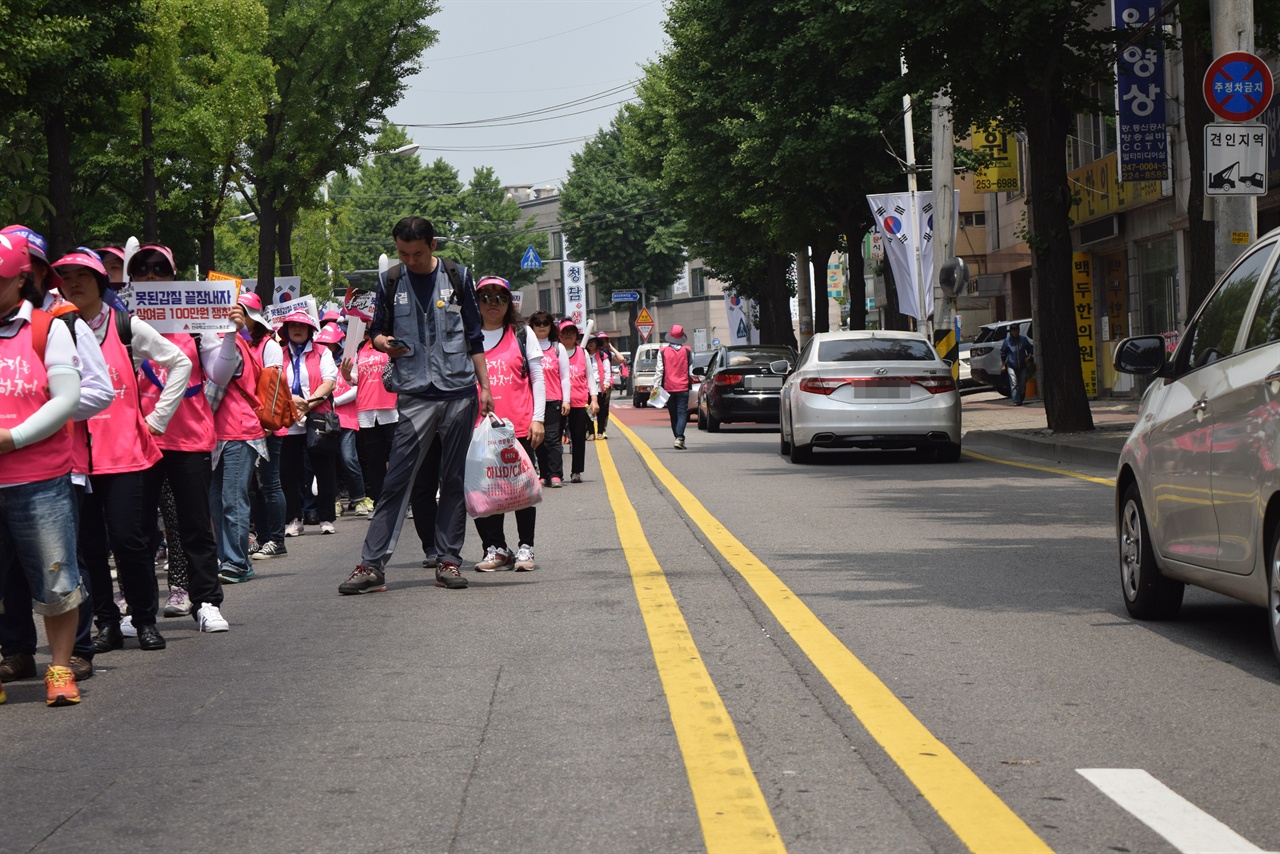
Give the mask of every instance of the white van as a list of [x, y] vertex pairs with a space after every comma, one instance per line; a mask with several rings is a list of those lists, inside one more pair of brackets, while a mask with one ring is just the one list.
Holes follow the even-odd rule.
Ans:
[[647, 405], [650, 392], [654, 382], [657, 365], [657, 357], [661, 345], [656, 343], [640, 344], [635, 353], [635, 357], [631, 366], [631, 377], [633, 400], [633, 406], [639, 408]]

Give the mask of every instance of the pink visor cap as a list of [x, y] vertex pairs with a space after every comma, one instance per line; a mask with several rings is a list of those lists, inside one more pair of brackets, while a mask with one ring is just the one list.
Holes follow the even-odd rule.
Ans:
[[31, 262], [26, 238], [18, 234], [6, 234], [0, 233], [0, 277], [11, 278], [31, 269]]
[[314, 339], [315, 343], [328, 345], [329, 344], [338, 344], [343, 340], [344, 334], [337, 324], [327, 324]]
[[279, 320], [281, 326], [290, 323], [300, 323], [308, 326], [319, 332], [319, 326], [314, 318], [306, 312], [300, 311], [294, 311]]
[[578, 329], [577, 324], [571, 319], [566, 319], [561, 321], [558, 327], [559, 331], [563, 331], [569, 328]]
[[476, 288], [477, 291], [489, 285], [495, 285], [510, 291], [511, 289], [509, 281], [504, 278], [497, 276], [486, 276], [477, 281]]
[[55, 268], [74, 266], [82, 266], [91, 270], [102, 279], [107, 279], [107, 274], [105, 268], [97, 254], [90, 255], [87, 251], [75, 251], [60, 258], [51, 265]]
[[[171, 269], [176, 276], [177, 270], [172, 251], [166, 246], [155, 244], [148, 244], [140, 247], [134, 255], [130, 258], [129, 263], [130, 269], [134, 262], [147, 252], [155, 252], [161, 254], [168, 262]], [[132, 276], [132, 270], [128, 271]]]
[[245, 308], [247, 315], [254, 321], [266, 327], [271, 326], [263, 310], [261, 298], [256, 292], [249, 291], [241, 294], [238, 299], [238, 303]]

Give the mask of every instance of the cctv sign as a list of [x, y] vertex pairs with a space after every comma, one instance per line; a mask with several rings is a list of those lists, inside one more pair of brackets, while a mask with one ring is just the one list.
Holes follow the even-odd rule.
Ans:
[[1267, 191], [1267, 168], [1268, 128], [1264, 125], [1246, 125], [1231, 123], [1216, 123], [1205, 126], [1205, 193], [1210, 196], [1265, 195]]

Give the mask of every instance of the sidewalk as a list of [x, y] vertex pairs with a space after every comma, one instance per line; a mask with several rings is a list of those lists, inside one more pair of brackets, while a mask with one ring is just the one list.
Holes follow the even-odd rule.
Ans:
[[1003, 449], [1055, 462], [1115, 468], [1121, 450], [1136, 420], [1139, 402], [1135, 400], [1098, 400], [1090, 402], [1095, 430], [1089, 433], [1055, 434], [1048, 429], [1042, 399], [1028, 399], [1022, 407], [1014, 407], [1007, 399], [994, 392], [963, 396], [962, 422], [965, 443]]

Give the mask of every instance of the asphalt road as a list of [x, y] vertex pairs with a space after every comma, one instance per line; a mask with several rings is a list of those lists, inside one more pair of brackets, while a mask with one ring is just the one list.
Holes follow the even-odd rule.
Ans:
[[[777, 430], [729, 425], [717, 436], [688, 429], [689, 450], [674, 451], [663, 412], [617, 409], [645, 450], [642, 456], [620, 425], [589, 449], [585, 484], [547, 492], [539, 511], [538, 572], [474, 574], [468, 591], [435, 589], [409, 525], [382, 594], [340, 598], [335, 590], [357, 559], [364, 520], [340, 518], [336, 536], [289, 540], [290, 558], [260, 563], [258, 579], [226, 590], [230, 633], [198, 636], [189, 620], [164, 620], [169, 649], [146, 654], [133, 646], [101, 656], [79, 707], [49, 710], [37, 681], [11, 683], [0, 716], [0, 850], [25, 851], [843, 851], [1224, 851], [1280, 849], [1274, 726], [1280, 683], [1261, 611], [1192, 589], [1178, 621], [1144, 625], [1128, 618], [1119, 597], [1108, 471], [1053, 474], [1042, 463], [972, 447], [1020, 466], [967, 456], [954, 465], [918, 461], [913, 453], [822, 452], [816, 465], [794, 466], [779, 456]], [[467, 557], [480, 557], [472, 530]]]

